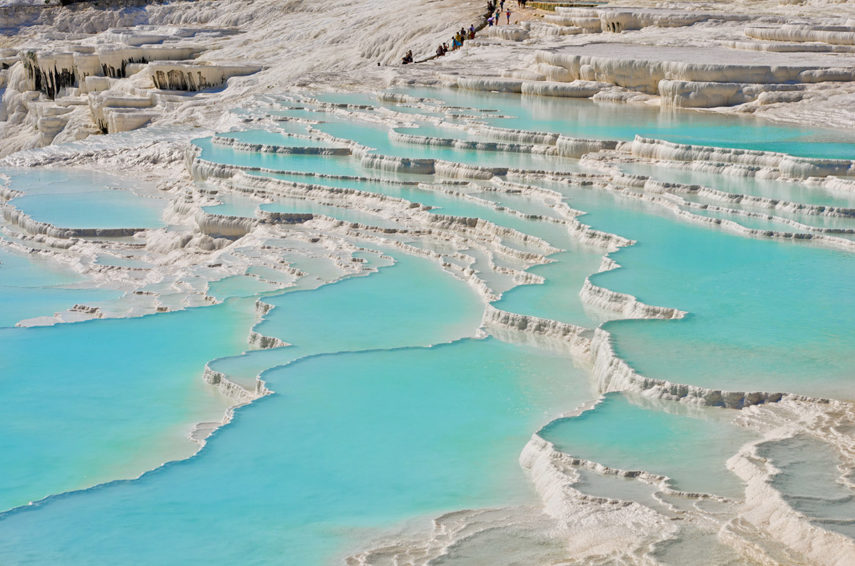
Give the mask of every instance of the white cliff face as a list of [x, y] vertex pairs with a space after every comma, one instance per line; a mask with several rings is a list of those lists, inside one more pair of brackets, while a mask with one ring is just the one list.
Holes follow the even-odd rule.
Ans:
[[690, 162], [696, 161], [740, 166], [757, 170], [759, 174], [775, 177], [806, 178], [810, 177], [845, 176], [855, 174], [855, 161], [840, 159], [821, 159], [801, 158], [786, 154], [752, 150], [746, 150], [677, 144], [660, 140], [653, 140], [637, 136], [628, 148], [633, 156], [640, 157], [645, 159]]
[[[432, 52], [436, 44], [465, 22], [476, 24], [482, 5], [460, 1], [440, 6], [412, 0], [399, 4], [399, 11], [389, 11], [387, 3], [373, 0], [355, 4], [330, 1], [306, 5], [302, 0], [217, 3], [188, 1], [164, 4], [117, 2], [116, 9], [97, 9], [84, 4], [68, 7], [0, 6], [3, 23], [9, 27], [3, 42], [0, 115], [0, 157], [18, 149], [47, 145], [54, 140], [78, 139], [94, 133], [128, 131], [154, 122], [205, 124], [247, 95], [334, 75], [340, 83], [375, 84], [386, 81], [387, 65], [395, 64], [407, 49]], [[203, 92], [194, 98], [170, 95], [186, 92]], [[88, 92], [103, 95], [94, 101], [88, 101]], [[127, 97], [152, 104], [128, 103]], [[419, 18], [403, 17], [418, 12]]]
[[[555, 96], [588, 97], [601, 100], [760, 113], [780, 119], [799, 121], [798, 115], [810, 120], [822, 113], [827, 124], [853, 124], [847, 103], [855, 91], [851, 37], [854, 14], [850, 5], [820, 1], [799, 4], [771, 2], [679, 3], [663, 6], [643, 0], [593, 8], [557, 7], [553, 13], [516, 15], [524, 20], [510, 26], [486, 28], [484, 40], [477, 40], [477, 49], [443, 62], [441, 79], [444, 84], [456, 83], [462, 88]], [[501, 71], [489, 72], [501, 60], [513, 62], [510, 67], [501, 64]]]
[[[412, 0], [392, 14], [383, 2], [366, 0], [355, 5], [327, 2], [305, 7], [302, 1], [276, 2], [261, 0], [231, 5], [190, 2], [149, 5], [117, 2], [124, 10], [27, 6], [2, 6], [9, 32], [3, 46], [0, 84], [7, 85], [0, 110], [1, 156], [17, 149], [82, 138], [93, 133], [131, 130], [160, 121], [199, 124], [247, 94], [334, 78], [339, 84], [376, 85], [393, 79], [389, 69], [408, 48], [427, 55], [456, 28], [479, 21], [483, 5], [461, 0], [435, 5]], [[693, 2], [662, 9], [642, 0], [626, 6], [590, 8], [557, 8], [553, 14], [522, 14], [524, 22], [487, 28], [462, 51], [402, 71], [416, 81], [447, 83], [463, 88], [700, 108], [735, 109], [797, 119], [797, 113], [837, 115], [830, 123], [855, 123], [844, 103], [854, 90], [852, 39], [855, 14], [847, 5], [811, 1], [811, 9], [760, 2], [697, 7]], [[193, 101], [168, 96], [174, 92], [203, 92]], [[523, 58], [508, 56], [524, 44]], [[88, 93], [105, 93], [103, 98], [87, 101]], [[287, 13], [288, 26], [279, 25]]]

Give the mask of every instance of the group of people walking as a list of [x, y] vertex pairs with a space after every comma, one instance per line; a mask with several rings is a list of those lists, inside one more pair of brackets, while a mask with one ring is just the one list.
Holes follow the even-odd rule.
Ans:
[[[500, 24], [501, 16], [504, 14], [506, 18], [506, 24], [510, 26], [511, 20], [511, 12], [510, 8], [505, 9], [505, 0], [500, 0], [497, 2], [490, 0], [487, 3], [487, 8], [490, 15], [487, 20], [487, 25], [491, 27], [495, 25], [497, 26]], [[518, 6], [521, 8], [525, 8], [527, 0], [518, 0]]]
[[475, 39], [476, 35], [476, 30], [474, 25], [470, 25], [469, 29], [462, 28], [451, 38], [451, 48], [449, 48], [447, 43], [444, 42], [438, 46], [435, 53], [437, 57], [445, 55], [449, 51], [453, 51], [462, 47], [465, 41]]
[[[465, 41], [475, 39], [476, 33], [475, 25], [470, 25], [469, 30], [463, 27], [451, 38], [451, 47], [449, 48], [448, 43], [444, 42], [437, 47], [434, 56], [439, 57], [444, 55], [449, 51], [453, 51], [460, 48], [464, 45]], [[500, 18], [504, 13], [507, 25], [511, 24], [511, 17], [512, 13], [510, 8], [505, 9], [505, 0], [487, 0], [487, 11], [490, 14], [487, 19], [487, 25], [491, 27], [500, 23]], [[414, 62], [412, 51], [410, 49], [402, 59], [402, 64], [409, 64]], [[519, 8], [525, 8], [527, 0], [517, 0]]]

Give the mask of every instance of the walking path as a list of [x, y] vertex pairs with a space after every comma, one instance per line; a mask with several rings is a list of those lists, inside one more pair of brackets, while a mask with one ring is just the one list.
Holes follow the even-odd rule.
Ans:
[[[511, 10], [511, 26], [520, 22], [542, 17], [542, 14], [538, 14], [539, 11], [530, 6], [525, 8], [520, 7], [517, 3], [512, 0], [506, 0], [505, 5], [505, 9], [501, 14], [500, 20], [495, 26], [508, 25], [505, 11], [509, 9]], [[495, 14], [498, 9], [498, 3], [497, 6], [487, 11], [481, 16], [481, 20], [475, 27], [476, 34], [488, 26], [488, 19]], [[435, 54], [423, 59], [416, 60], [414, 63], [423, 63], [437, 58], [441, 55]]]

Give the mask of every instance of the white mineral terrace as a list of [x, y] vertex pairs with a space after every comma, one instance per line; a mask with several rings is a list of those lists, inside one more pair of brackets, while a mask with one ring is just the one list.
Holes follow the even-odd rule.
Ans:
[[[855, 4], [829, 1], [780, 2], [618, 2], [596, 7], [512, 8], [512, 24], [485, 28], [461, 49], [429, 61], [401, 67], [398, 60], [410, 48], [421, 61], [463, 25], [482, 23], [483, 1], [207, 0], [69, 7], [0, 0], [0, 174], [0, 221], [0, 248], [64, 266], [96, 288], [117, 291], [122, 297], [18, 321], [18, 326], [45, 326], [98, 318], [132, 317], [221, 303], [216, 282], [241, 276], [269, 293], [314, 288], [376, 271], [363, 254], [399, 253], [427, 259], [474, 290], [484, 309], [478, 335], [560, 352], [589, 374], [596, 395], [625, 394], [665, 413], [704, 415], [707, 410], [757, 437], [723, 459], [746, 488], [741, 499], [678, 489], [667, 475], [606, 465], [561, 451], [536, 430], [518, 458], [540, 501], [534, 508], [462, 509], [435, 518], [431, 529], [384, 541], [365, 540], [347, 564], [428, 564], [447, 559], [483, 533], [556, 543], [566, 564], [662, 564], [656, 553], [680, 537], [723, 557], [715, 564], [854, 564], [855, 542], [796, 509], [772, 483], [780, 471], [761, 454], [761, 445], [804, 435], [828, 445], [839, 459], [839, 483], [849, 486], [855, 465], [855, 409], [850, 401], [798, 395], [785, 389], [765, 391], [702, 386], [646, 376], [620, 357], [610, 330], [502, 310], [493, 304], [518, 285], [542, 285], [546, 278], [529, 269], [548, 266], [562, 246], [515, 226], [538, 222], [601, 262], [572, 293], [597, 320], [648, 319], [683, 322], [693, 313], [597, 285], [597, 274], [620, 268], [618, 255], [638, 242], [598, 229], [560, 193], [565, 185], [634, 204], [701, 229], [844, 254], [855, 253], [855, 155], [823, 160], [778, 152], [671, 142], [647, 136], [599, 140], [496, 125], [489, 120], [501, 114], [400, 93], [401, 88], [447, 86], [469, 93], [509, 92], [528, 101], [562, 97], [686, 112], [758, 115], [778, 124], [845, 130], [855, 127]], [[49, 222], [25, 210], [11, 177], [36, 168], [46, 171], [97, 171], [115, 174], [138, 183], [133, 196], [166, 201], [159, 227], [94, 228]], [[209, 434], [232, 419], [234, 409], [271, 393], [261, 375], [248, 384], [206, 365], [200, 375], [233, 404], [221, 419], [197, 424], [190, 436], [201, 448]], [[676, 175], [704, 174], [745, 181], [779, 183], [786, 196], [724, 190], [701, 183], [656, 179], [656, 167]], [[564, 159], [568, 172], [432, 157], [430, 151], [504, 152], [522, 160]], [[388, 127], [388, 139], [412, 153], [389, 155], [357, 140], [324, 132], [324, 122]], [[486, 212], [485, 217], [465, 216], [368, 187], [393, 185]], [[289, 170], [287, 159], [342, 160], [360, 172]], [[584, 492], [585, 476], [623, 481], [629, 495], [597, 496]], [[262, 156], [250, 165], [205, 158], [198, 139], [225, 153]], [[323, 103], [322, 92], [377, 93], [370, 103]], [[288, 345], [253, 328], [245, 338], [249, 349], [274, 350]], [[290, 142], [242, 141], [225, 134], [247, 130], [273, 132]], [[256, 324], [264, 321], [273, 306], [259, 298], [255, 304]], [[426, 124], [443, 132], [422, 135], [412, 128]], [[565, 416], [585, 415], [596, 403]], [[651, 504], [631, 494], [650, 494]]]

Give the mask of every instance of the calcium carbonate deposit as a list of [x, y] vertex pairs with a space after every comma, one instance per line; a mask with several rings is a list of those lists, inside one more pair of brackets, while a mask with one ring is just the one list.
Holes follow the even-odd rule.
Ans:
[[0, 0], [0, 397], [0, 564], [695, 565], [855, 564], [855, 134], [855, 6], [834, 0], [703, 2], [506, 2], [489, 10], [483, 0], [216, 0], [57, 2]]

